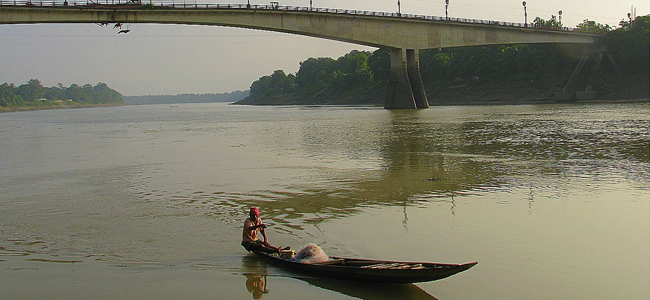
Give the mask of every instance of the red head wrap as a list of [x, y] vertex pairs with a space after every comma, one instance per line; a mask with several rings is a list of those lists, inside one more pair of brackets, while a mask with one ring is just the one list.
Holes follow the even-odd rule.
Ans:
[[260, 210], [256, 207], [252, 207], [250, 210], [250, 215], [252, 216], [254, 215], [259, 216], [260, 214]]

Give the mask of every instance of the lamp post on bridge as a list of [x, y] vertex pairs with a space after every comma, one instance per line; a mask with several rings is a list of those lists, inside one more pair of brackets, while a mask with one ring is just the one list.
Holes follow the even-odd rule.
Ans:
[[398, 3], [398, 11], [397, 13], [400, 17], [401, 15], [401, 5], [400, 0], [398, 0], [397, 5]]
[[449, 0], [445, 0], [445, 16], [447, 20], [449, 19], [448, 14], [448, 10]]
[[525, 23], [525, 27], [528, 27], [527, 20], [527, 12], [526, 1], [524, 1], [522, 2], [524, 9]]
[[557, 24], [561, 27], [563, 27], [562, 24], [562, 13], [563, 13], [561, 9], [558, 13], [559, 15], [558, 19], [559, 17], [559, 24]]
[[313, 0], [310, 0], [309, 5], [309, 10], [311, 11], [313, 8]]

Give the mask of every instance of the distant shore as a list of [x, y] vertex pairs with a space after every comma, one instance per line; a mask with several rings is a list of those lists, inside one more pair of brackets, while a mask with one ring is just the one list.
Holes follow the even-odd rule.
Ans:
[[122, 106], [126, 104], [122, 103], [96, 104], [85, 104], [74, 102], [53, 102], [53, 103], [34, 105], [15, 106], [9, 107], [0, 107], [0, 113], [8, 112], [27, 111], [37, 110], [58, 109], [88, 108], [93, 107], [101, 107]]
[[[486, 82], [476, 81], [459, 82], [454, 85], [432, 85], [425, 86], [430, 106], [460, 105], [490, 105], [545, 104], [560, 103], [554, 99], [554, 93], [562, 90], [563, 84], [566, 80], [565, 75], [527, 82], [499, 81], [490, 81]], [[243, 105], [329, 105], [354, 106], [363, 105], [382, 106], [387, 87], [379, 85], [373, 86], [360, 86], [341, 91], [334, 95], [325, 93], [306, 94], [302, 93], [286, 93], [264, 98], [249, 98], [233, 103]], [[650, 81], [646, 72], [645, 74], [609, 76], [601, 78], [595, 82], [594, 88], [598, 93], [597, 98], [590, 100], [578, 100], [570, 103], [637, 103], [650, 102]], [[0, 113], [22, 111], [52, 109], [64, 109], [131, 105], [135, 103], [128, 103], [92, 104], [67, 101], [61, 102], [49, 101], [45, 103], [36, 103], [29, 105], [10, 107], [0, 107]], [[178, 104], [187, 102], [171, 102], [166, 104]]]

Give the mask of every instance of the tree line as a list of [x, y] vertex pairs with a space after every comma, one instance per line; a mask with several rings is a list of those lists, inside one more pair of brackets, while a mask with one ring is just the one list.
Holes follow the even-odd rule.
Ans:
[[123, 100], [127, 104], [131, 105], [152, 104], [164, 104], [187, 103], [203, 103], [226, 102], [234, 102], [245, 98], [249, 94], [248, 91], [235, 91], [227, 93], [216, 93], [194, 94], [161, 95], [131, 96], [125, 96]]
[[[552, 76], [571, 74], [581, 54], [581, 49], [569, 56], [566, 46], [546, 44], [521, 44], [519, 45], [500, 45], [438, 49], [429, 49], [420, 51], [420, 71], [426, 87], [447, 86], [459, 81], [476, 80], [512, 80], [527, 81]], [[287, 74], [282, 70], [278, 70], [255, 81], [251, 84], [249, 97], [238, 103], [245, 104], [277, 104], [281, 103], [304, 104], [300, 99], [320, 94], [325, 94], [335, 97], [352, 89], [366, 90], [387, 85], [390, 67], [390, 56], [388, 51], [382, 48], [372, 52], [354, 50], [337, 59], [329, 58], [310, 58], [300, 63], [299, 71], [294, 74]], [[640, 17], [630, 22], [622, 21], [619, 28], [615, 29], [609, 26], [586, 20], [576, 27], [580, 30], [604, 33], [599, 42], [608, 46], [609, 50], [613, 55], [621, 72], [627, 74], [648, 73], [648, 44], [650, 15]], [[546, 28], [560, 28], [564, 25], [554, 16], [549, 20], [536, 18], [532, 26]]]
[[28, 83], [17, 86], [12, 83], [3, 83], [0, 87], [0, 106], [5, 107], [33, 106], [46, 105], [61, 102], [72, 102], [80, 104], [88, 104], [92, 105], [101, 104], [118, 104], [122, 103], [122, 95], [118, 92], [112, 89], [106, 84], [101, 82], [94, 86], [87, 84], [80, 86], [75, 83], [66, 88], [61, 84], [51, 87], [44, 87], [38, 79], [31, 79]]

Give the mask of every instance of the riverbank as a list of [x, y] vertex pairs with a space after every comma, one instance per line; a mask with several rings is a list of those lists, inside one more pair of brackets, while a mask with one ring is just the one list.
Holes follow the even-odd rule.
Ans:
[[[551, 103], [559, 102], [555, 99], [555, 93], [562, 91], [570, 75], [566, 74], [531, 80], [517, 80], [459, 79], [453, 82], [425, 83], [425, 87], [430, 105], [434, 106], [443, 105], [483, 105], [516, 104]], [[312, 91], [289, 91], [261, 97], [249, 97], [234, 104], [246, 105], [374, 105], [379, 106], [383, 105], [388, 88], [385, 84], [368, 84], [345, 89]], [[576, 101], [581, 102], [605, 101], [610, 102], [649, 101], [649, 81], [648, 72], [643, 74], [625, 75], [609, 74], [605, 76], [599, 76], [595, 79], [593, 89], [598, 93], [595, 99]]]
[[[448, 86], [438, 85], [430, 85], [426, 87], [430, 105], [462, 105], [509, 104], [552, 103], [558, 102], [555, 98], [555, 93], [562, 91], [565, 83], [568, 79], [567, 75], [527, 81], [501, 81], [483, 82], [476, 80]], [[648, 73], [643, 74], [599, 76], [594, 82], [593, 90], [597, 91], [597, 95], [594, 99], [574, 101], [578, 102], [610, 102], [649, 101], [649, 80]]]
[[123, 103], [93, 104], [79, 103], [70, 101], [60, 102], [48, 101], [48, 103], [18, 106], [4, 107], [0, 106], [0, 113], [6, 112], [27, 111], [34, 110], [57, 109], [69, 109], [78, 108], [101, 107], [119, 106], [126, 105]]

